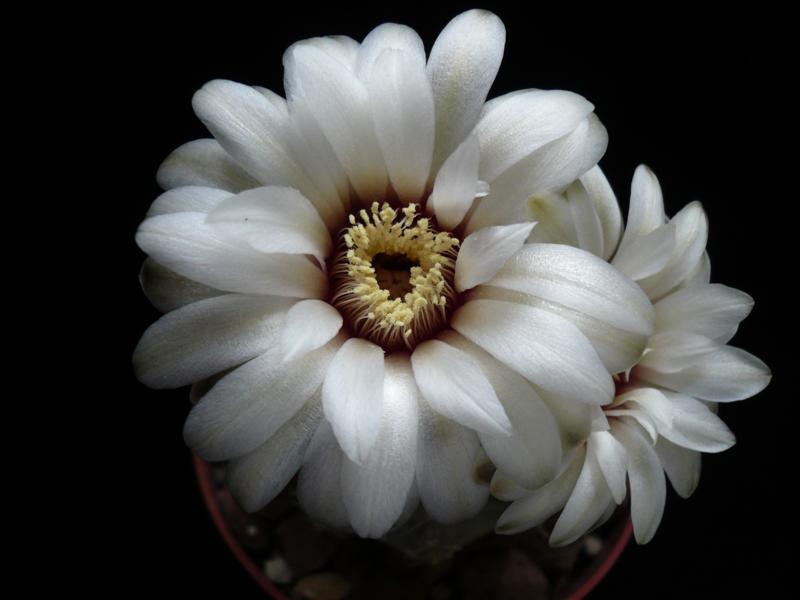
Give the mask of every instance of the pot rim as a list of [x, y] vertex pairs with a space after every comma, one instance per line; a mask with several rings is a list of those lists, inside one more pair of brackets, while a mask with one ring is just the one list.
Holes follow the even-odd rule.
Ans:
[[[193, 463], [198, 484], [206, 507], [215, 526], [229, 549], [259, 587], [273, 600], [290, 600], [268, 577], [250, 557], [235, 537], [223, 516], [212, 479], [208, 463], [192, 452]], [[628, 515], [610, 534], [611, 544], [605, 546], [592, 562], [581, 570], [577, 582], [558, 593], [559, 600], [581, 600], [604, 578], [617, 561], [632, 537], [632, 523]]]

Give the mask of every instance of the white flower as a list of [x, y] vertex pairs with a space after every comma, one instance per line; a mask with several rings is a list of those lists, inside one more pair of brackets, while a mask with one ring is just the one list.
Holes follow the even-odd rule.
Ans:
[[[144, 292], [165, 315], [145, 332], [133, 356], [138, 378], [153, 388], [172, 388], [194, 383], [197, 396], [210, 387], [186, 419], [185, 440], [208, 460], [229, 460], [229, 487], [248, 511], [269, 502], [299, 471], [298, 496], [307, 513], [334, 526], [350, 525], [361, 536], [380, 537], [420, 501], [433, 518], [449, 524], [478, 513], [489, 494], [473, 477], [473, 466], [482, 444], [493, 463], [528, 486], [540, 486], [557, 475], [564, 447], [589, 435], [591, 405], [607, 404], [615, 394], [611, 372], [625, 371], [636, 362], [653, 330], [654, 312], [642, 290], [602, 260], [576, 248], [524, 244], [534, 224], [515, 208], [529, 196], [559, 191], [595, 165], [606, 148], [606, 133], [586, 99], [565, 91], [527, 90], [484, 102], [503, 56], [504, 28], [497, 16], [476, 9], [459, 15], [443, 30], [427, 58], [415, 31], [392, 23], [375, 28], [360, 44], [347, 37], [316, 38], [295, 44], [284, 54], [286, 100], [270, 91], [227, 81], [210, 81], [193, 97], [194, 110], [216, 138], [191, 142], [175, 150], [160, 167], [158, 181], [167, 191], [154, 202], [135, 239], [149, 256], [141, 272]], [[495, 277], [494, 284], [525, 299], [497, 298], [484, 283]]]
[[716, 413], [716, 403], [741, 400], [757, 394], [770, 382], [769, 368], [753, 355], [727, 344], [754, 304], [747, 294], [720, 284], [709, 284], [710, 267], [706, 252], [707, 218], [698, 202], [690, 203], [668, 221], [665, 216], [661, 190], [655, 175], [646, 167], [640, 165], [633, 178], [627, 226], [623, 234], [618, 205], [602, 172], [596, 167], [568, 189], [564, 196], [551, 195], [531, 203], [532, 212], [543, 219], [534, 235], [549, 241], [578, 245], [605, 259], [640, 285], [655, 305], [655, 329], [641, 358], [630, 371], [615, 373], [618, 389], [614, 400], [596, 412], [591, 434], [566, 462], [560, 477], [531, 493], [499, 471], [492, 485], [497, 496], [514, 501], [498, 521], [498, 532], [511, 533], [535, 526], [561, 510], [549, 541], [554, 545], [566, 545], [606, 520], [626, 497], [626, 474], [630, 489], [632, 521], [637, 542], [646, 543], [653, 537], [662, 517], [666, 491], [664, 471], [680, 497], [690, 497], [699, 482], [701, 452], [721, 452], [734, 444], [734, 436]]

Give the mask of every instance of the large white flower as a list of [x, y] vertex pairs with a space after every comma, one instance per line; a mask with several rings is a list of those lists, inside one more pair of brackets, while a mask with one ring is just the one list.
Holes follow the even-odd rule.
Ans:
[[[612, 265], [638, 283], [655, 305], [655, 329], [643, 354], [631, 370], [615, 373], [617, 392], [613, 401], [595, 412], [591, 436], [565, 462], [560, 477], [533, 492], [528, 491], [508, 473], [496, 472], [492, 489], [501, 498], [514, 501], [498, 521], [498, 532], [512, 533], [535, 526], [561, 510], [549, 540], [554, 545], [568, 544], [607, 519], [627, 495], [626, 478], [629, 483], [633, 526], [637, 541], [644, 544], [652, 538], [662, 518], [666, 491], [664, 471], [680, 497], [690, 497], [699, 481], [701, 452], [721, 452], [734, 444], [734, 436], [716, 413], [717, 403], [743, 400], [761, 391], [771, 379], [767, 366], [751, 354], [727, 344], [754, 304], [747, 294], [720, 284], [709, 284], [710, 267], [706, 252], [707, 218], [699, 202], [690, 203], [668, 221], [665, 215], [661, 190], [655, 175], [646, 167], [640, 165], [633, 178], [627, 224], [623, 235], [621, 215], [610, 187], [598, 166], [585, 175], [562, 195], [553, 194], [531, 201], [528, 209], [541, 220], [534, 235], [548, 241], [576, 245], [610, 261]], [[501, 281], [506, 267], [495, 277]]]
[[[266, 89], [212, 80], [194, 95], [194, 110], [216, 138], [193, 141], [175, 150], [160, 167], [157, 180], [167, 191], [155, 200], [135, 239], [148, 256], [140, 276], [146, 294], [165, 315], [145, 332], [133, 356], [138, 378], [153, 388], [171, 388], [191, 384], [199, 401], [186, 419], [185, 441], [204, 458], [229, 461], [229, 487], [248, 511], [268, 503], [298, 473], [299, 502], [311, 516], [336, 526], [350, 525], [361, 536], [379, 537], [420, 501], [435, 520], [450, 523], [475, 515], [487, 500], [488, 488], [475, 482], [473, 466], [482, 444], [493, 463], [529, 487], [542, 485], [557, 475], [564, 451], [589, 435], [592, 405], [609, 403], [615, 391], [611, 373], [632, 367], [653, 330], [653, 308], [638, 286], [598, 257], [579, 249], [542, 244], [523, 246], [534, 224], [508, 210], [531, 196], [558, 192], [596, 164], [606, 148], [606, 133], [586, 99], [565, 91], [526, 90], [484, 102], [504, 53], [504, 27], [495, 15], [474, 9], [449, 22], [426, 57], [421, 39], [409, 28], [388, 23], [375, 29], [360, 44], [347, 37], [314, 38], [292, 45], [284, 56], [286, 99]], [[483, 285], [505, 267], [504, 288], [538, 299], [536, 304], [481, 295]]]

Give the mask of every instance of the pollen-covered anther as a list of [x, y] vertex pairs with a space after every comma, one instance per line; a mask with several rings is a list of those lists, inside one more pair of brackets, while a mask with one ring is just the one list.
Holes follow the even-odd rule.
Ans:
[[412, 348], [418, 343], [430, 337], [445, 325], [456, 296], [452, 283], [459, 240], [447, 233], [434, 231], [427, 218], [420, 218], [415, 203], [398, 210], [385, 203], [381, 206], [376, 202], [367, 210], [349, 216], [350, 226], [342, 232], [338, 251], [332, 273], [334, 294], [332, 300], [356, 334], [375, 342], [388, 351], [404, 347]]

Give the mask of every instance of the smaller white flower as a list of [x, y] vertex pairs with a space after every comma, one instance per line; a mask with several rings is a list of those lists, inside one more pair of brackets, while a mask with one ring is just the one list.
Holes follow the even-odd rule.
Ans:
[[690, 203], [669, 221], [665, 216], [660, 186], [653, 172], [641, 165], [634, 174], [627, 225], [623, 233], [618, 204], [602, 172], [596, 167], [568, 189], [565, 194], [533, 199], [528, 208], [540, 224], [531, 236], [543, 241], [574, 244], [606, 259], [645, 290], [655, 308], [655, 330], [635, 367], [614, 374], [618, 389], [614, 400], [596, 411], [589, 438], [568, 457], [558, 478], [538, 489], [529, 492], [505, 472], [497, 471], [491, 485], [494, 495], [513, 502], [498, 521], [497, 532], [514, 533], [535, 526], [561, 511], [550, 538], [551, 545], [566, 545], [606, 521], [626, 496], [626, 478], [630, 489], [632, 521], [637, 542], [646, 543], [654, 536], [663, 514], [666, 490], [664, 471], [680, 497], [690, 497], [699, 482], [701, 452], [720, 452], [734, 445], [734, 435], [716, 414], [717, 403], [742, 400], [760, 392], [771, 380], [767, 366], [753, 355], [727, 344], [754, 304], [747, 294], [720, 284], [709, 284], [709, 261], [706, 252], [707, 218], [699, 202]]

